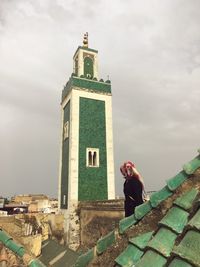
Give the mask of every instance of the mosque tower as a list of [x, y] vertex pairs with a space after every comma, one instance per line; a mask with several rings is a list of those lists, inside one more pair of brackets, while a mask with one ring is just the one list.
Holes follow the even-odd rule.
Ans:
[[73, 72], [69, 80], [65, 86], [62, 92], [61, 111], [62, 115], [60, 160], [59, 173], [59, 207], [65, 216], [66, 224], [65, 222], [66, 231], [70, 230], [70, 219], [79, 202], [84, 201], [106, 200], [115, 198], [114, 164], [113, 153], [112, 105], [111, 83], [110, 80], [104, 81], [98, 77], [98, 51], [88, 47], [88, 34], [84, 34], [83, 46], [78, 46], [73, 58]]

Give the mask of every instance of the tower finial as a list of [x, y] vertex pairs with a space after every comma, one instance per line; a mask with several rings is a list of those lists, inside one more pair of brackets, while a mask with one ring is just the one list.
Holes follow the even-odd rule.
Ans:
[[83, 42], [83, 46], [88, 48], [88, 33], [87, 31], [84, 35]]

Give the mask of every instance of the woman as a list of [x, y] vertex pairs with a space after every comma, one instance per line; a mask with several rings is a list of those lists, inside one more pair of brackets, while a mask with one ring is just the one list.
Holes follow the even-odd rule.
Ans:
[[136, 206], [137, 206], [143, 203], [144, 185], [142, 177], [136, 169], [134, 164], [132, 162], [128, 161], [123, 164], [120, 168], [120, 170], [125, 179], [124, 186], [124, 190], [125, 200], [124, 204], [125, 212], [125, 217], [127, 217], [133, 214]]

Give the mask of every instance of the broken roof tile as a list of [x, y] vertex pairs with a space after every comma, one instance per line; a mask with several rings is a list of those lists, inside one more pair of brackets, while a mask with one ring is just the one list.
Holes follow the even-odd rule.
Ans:
[[135, 208], [135, 212], [134, 215], [135, 213], [135, 217], [138, 221], [139, 220], [143, 217], [149, 212], [151, 211], [152, 207], [150, 203], [150, 201], [148, 201], [140, 205]]
[[200, 155], [198, 155], [198, 156], [194, 158], [194, 159], [189, 162], [185, 164], [184, 164], [183, 168], [186, 173], [189, 174], [189, 175], [194, 173], [200, 166]]
[[168, 267], [194, 267], [192, 265], [179, 258], [174, 258], [170, 264], [169, 263]]
[[200, 209], [198, 209], [198, 211], [196, 213], [189, 222], [188, 225], [192, 226], [190, 227], [194, 227], [199, 230], [200, 230]]
[[115, 261], [119, 266], [124, 267], [131, 267], [135, 264], [136, 264], [143, 254], [144, 252], [135, 246], [131, 244], [129, 244], [127, 248], [115, 259]]
[[193, 189], [189, 191], [182, 195], [174, 201], [174, 205], [175, 204], [180, 207], [186, 210], [190, 209], [192, 206], [193, 202], [196, 197], [198, 193], [198, 190], [194, 188]]
[[181, 241], [179, 245], [174, 247], [173, 252], [175, 254], [180, 256], [181, 258], [185, 259], [196, 266], [200, 266], [200, 252], [199, 254], [200, 246], [200, 233], [196, 231], [192, 230], [189, 230]]
[[174, 245], [177, 234], [176, 234], [170, 230], [164, 227], [161, 227], [156, 234], [150, 241], [147, 246], [152, 248], [159, 252], [164, 256], [166, 257], [170, 256], [170, 254]]
[[173, 191], [178, 187], [186, 180], [188, 176], [185, 172], [186, 171], [182, 171], [175, 176], [167, 181], [167, 185], [170, 190]]
[[145, 233], [130, 239], [129, 242], [141, 249], [144, 249], [151, 238], [153, 234], [153, 231], [149, 232], [147, 232]]
[[148, 250], [139, 261], [140, 262], [136, 263], [135, 267], [164, 267], [167, 261], [165, 257], [162, 256], [158, 253], [154, 251], [150, 250]]
[[168, 227], [177, 233], [181, 233], [182, 232], [185, 225], [187, 224], [188, 218], [189, 213], [182, 209], [178, 207], [175, 206], [171, 208], [165, 216], [159, 223], [160, 225], [164, 225]]
[[150, 198], [150, 202], [152, 207], [157, 207], [162, 201], [166, 199], [170, 196], [172, 195], [172, 193], [168, 188], [166, 185], [164, 188], [159, 191], [152, 194]]
[[137, 223], [137, 219], [136, 219], [134, 214], [132, 215], [124, 218], [119, 221], [119, 233], [122, 234], [130, 227], [135, 224]]

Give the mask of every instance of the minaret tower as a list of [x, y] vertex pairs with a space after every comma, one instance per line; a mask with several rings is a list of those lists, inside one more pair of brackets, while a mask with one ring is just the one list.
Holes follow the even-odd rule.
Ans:
[[65, 215], [66, 221], [66, 231], [70, 230], [70, 216], [76, 208], [79, 201], [89, 201], [115, 199], [114, 165], [113, 154], [112, 108], [111, 84], [109, 80], [104, 81], [98, 77], [98, 51], [88, 47], [88, 34], [84, 34], [83, 46], [78, 46], [73, 58], [73, 72], [62, 92], [61, 110], [62, 114], [61, 149], [59, 179], [59, 207]]

